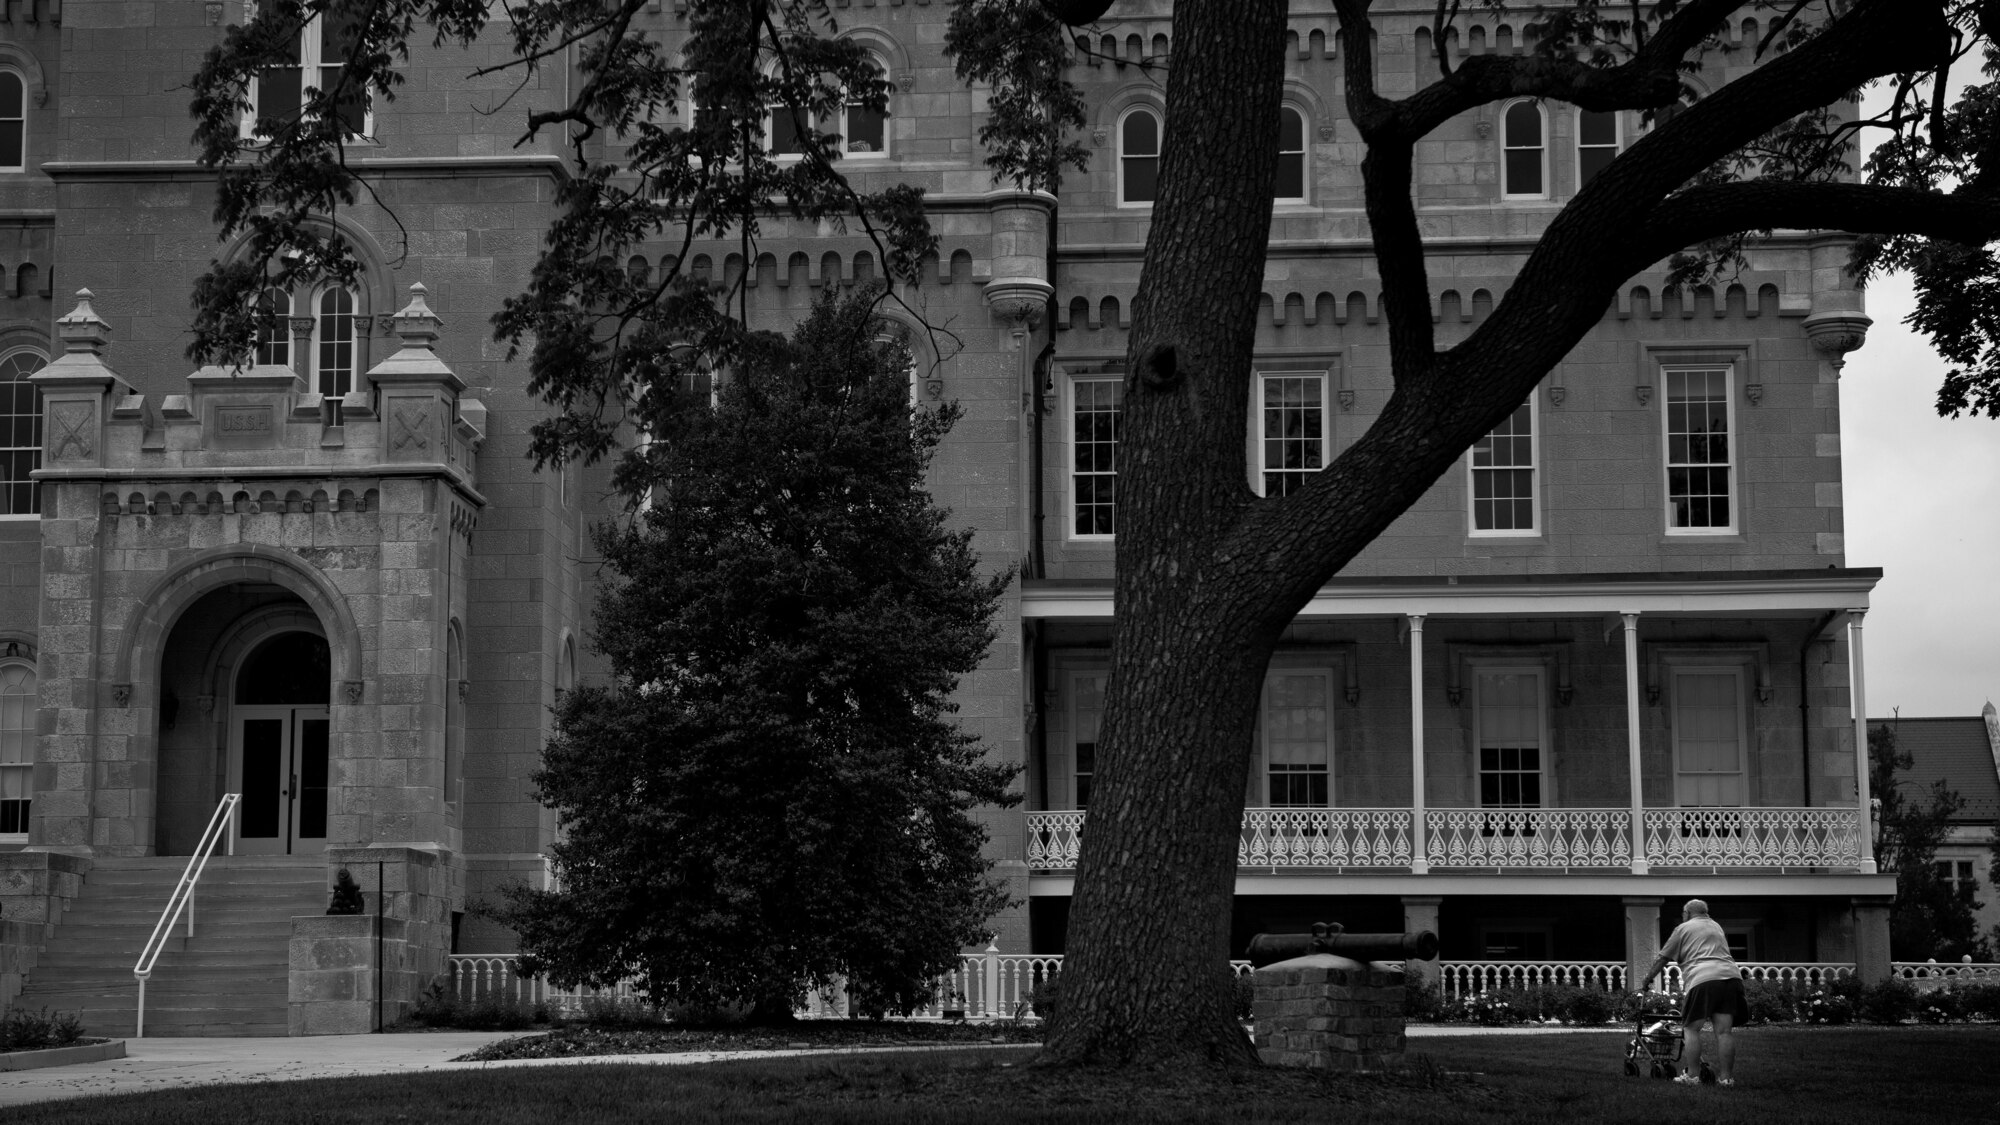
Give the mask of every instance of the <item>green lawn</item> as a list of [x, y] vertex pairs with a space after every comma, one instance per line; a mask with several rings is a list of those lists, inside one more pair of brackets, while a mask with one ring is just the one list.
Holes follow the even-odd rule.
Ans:
[[1742, 1034], [1738, 1089], [1690, 1088], [1621, 1074], [1622, 1037], [1606, 1034], [1422, 1039], [1412, 1044], [1420, 1061], [1395, 1078], [1326, 1079], [1297, 1072], [1127, 1074], [1043, 1071], [1023, 1064], [1033, 1049], [766, 1060], [693, 1067], [582, 1065], [202, 1088], [25, 1106], [9, 1113], [8, 1125], [282, 1123], [286, 1125], [337, 1125], [404, 1121], [435, 1125], [554, 1125], [561, 1122], [901, 1123], [906, 1122], [1321, 1122], [1330, 1121], [1482, 1123], [1523, 1121], [1746, 1125], [1839, 1121], [1939, 1125], [2000, 1120], [2000, 1028], [1935, 1029], [1755, 1029]]

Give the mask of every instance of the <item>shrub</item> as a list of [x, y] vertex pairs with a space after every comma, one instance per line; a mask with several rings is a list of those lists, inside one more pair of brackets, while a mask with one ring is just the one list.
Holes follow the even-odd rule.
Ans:
[[658, 1027], [670, 1022], [667, 1012], [660, 1007], [640, 997], [588, 996], [583, 999], [581, 1021], [599, 1029], [641, 1029]]
[[1797, 1007], [1798, 1017], [1803, 1023], [1838, 1025], [1849, 1023], [1853, 1017], [1855, 1004], [1851, 998], [1830, 987], [1818, 987], [1806, 993]]
[[46, 1049], [73, 1045], [82, 1038], [83, 1030], [79, 1013], [52, 1013], [46, 1007], [35, 1013], [16, 1007], [0, 1017], [0, 1052]]
[[1430, 1022], [1445, 1022], [1452, 1018], [1440, 983], [1412, 975], [1406, 977], [1404, 1011], [1406, 1020]]
[[1980, 1018], [2000, 1020], [2000, 983], [1986, 982], [1953, 983], [1950, 987], [1965, 1019]]
[[1872, 1023], [1895, 1025], [1916, 1013], [1918, 997], [1916, 990], [1909, 982], [1893, 977], [1866, 988], [1862, 993], [1856, 1012], [1860, 1017]]
[[1464, 1020], [1489, 1025], [1498, 1025], [1516, 1022], [1520, 1013], [1513, 1001], [1500, 992], [1483, 990], [1478, 993], [1461, 997], [1457, 1006]]
[[426, 989], [404, 1019], [417, 1025], [468, 1030], [521, 1030], [552, 1021], [546, 1005], [525, 1001], [511, 995], [487, 994], [470, 1001], [462, 1001], [450, 990], [447, 980], [441, 978]]
[[1750, 980], [1745, 982], [1746, 995], [1751, 1014], [1750, 1023], [1777, 1023], [1792, 1022], [1798, 1019], [1798, 1006], [1801, 998], [1796, 988], [1788, 982]]
[[1616, 1010], [1616, 1002], [1609, 993], [1596, 989], [1585, 988], [1575, 990], [1568, 996], [1563, 1013], [1564, 1018], [1575, 1023], [1589, 1025], [1603, 1024], [1612, 1018]]
[[1061, 1007], [1061, 977], [1059, 972], [1052, 972], [1039, 983], [1034, 986], [1028, 997], [1029, 1006], [1035, 1015], [1044, 1020], [1052, 1020]]
[[1234, 979], [1236, 1015], [1239, 1020], [1249, 1020], [1254, 1018], [1255, 990], [1254, 974], [1237, 975]]
[[1943, 1024], [1967, 1018], [1966, 1003], [1967, 997], [1964, 990], [1943, 986], [1918, 995], [1914, 1014], [1919, 1021], [1928, 1024]]

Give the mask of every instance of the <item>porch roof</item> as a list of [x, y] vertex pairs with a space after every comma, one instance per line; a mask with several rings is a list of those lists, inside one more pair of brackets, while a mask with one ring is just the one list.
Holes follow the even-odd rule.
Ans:
[[[1337, 576], [1327, 582], [1299, 614], [1300, 619], [1421, 615], [1472, 617], [1607, 617], [1623, 613], [1711, 616], [1809, 617], [1835, 612], [1866, 611], [1871, 590], [1884, 572], [1879, 568], [1785, 569], [1787, 570], [1503, 575]], [[1110, 618], [1113, 614], [1112, 584], [1101, 580], [1027, 579], [1022, 582], [1022, 615], [1031, 618]]]

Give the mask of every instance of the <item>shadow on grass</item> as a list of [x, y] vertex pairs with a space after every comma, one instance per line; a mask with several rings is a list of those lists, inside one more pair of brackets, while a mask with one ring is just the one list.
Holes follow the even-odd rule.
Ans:
[[1607, 1122], [1770, 1125], [1787, 1122], [1922, 1123], [2000, 1120], [2000, 1028], [1935, 1030], [1754, 1030], [1741, 1037], [1738, 1089], [1692, 1088], [1622, 1074], [1622, 1040], [1610, 1036], [1458, 1037], [1421, 1040], [1410, 1068], [1393, 1076], [1327, 1077], [1294, 1071], [1173, 1072], [1045, 1071], [1023, 1066], [1032, 1049], [771, 1059], [701, 1066], [599, 1065], [527, 1067], [201, 1088], [35, 1105], [9, 1111], [9, 1125], [211, 1125], [215, 1122], [332, 1125], [406, 1121], [435, 1125], [547, 1125], [551, 1122], [901, 1123], [906, 1122], [1318, 1122], [1346, 1119], [1393, 1123]]

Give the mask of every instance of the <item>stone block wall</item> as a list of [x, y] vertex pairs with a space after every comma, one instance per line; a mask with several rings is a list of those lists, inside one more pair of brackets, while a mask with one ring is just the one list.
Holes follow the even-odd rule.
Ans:
[[1399, 1066], [1405, 1050], [1404, 990], [1403, 973], [1386, 968], [1383, 963], [1365, 964], [1341, 957], [1319, 954], [1271, 965], [1256, 971], [1254, 1010], [1257, 1052], [1265, 1064], [1326, 1070], [1376, 1072]]
[[0, 1012], [5, 1010], [22, 988], [26, 974], [35, 966], [48, 941], [54, 937], [69, 903], [77, 896], [93, 863], [85, 857], [42, 852], [0, 852]]
[[414, 970], [409, 923], [400, 918], [381, 918], [374, 914], [296, 916], [289, 948], [289, 1030], [292, 1035], [366, 1034], [393, 1024], [412, 1008], [423, 984], [420, 974]]

